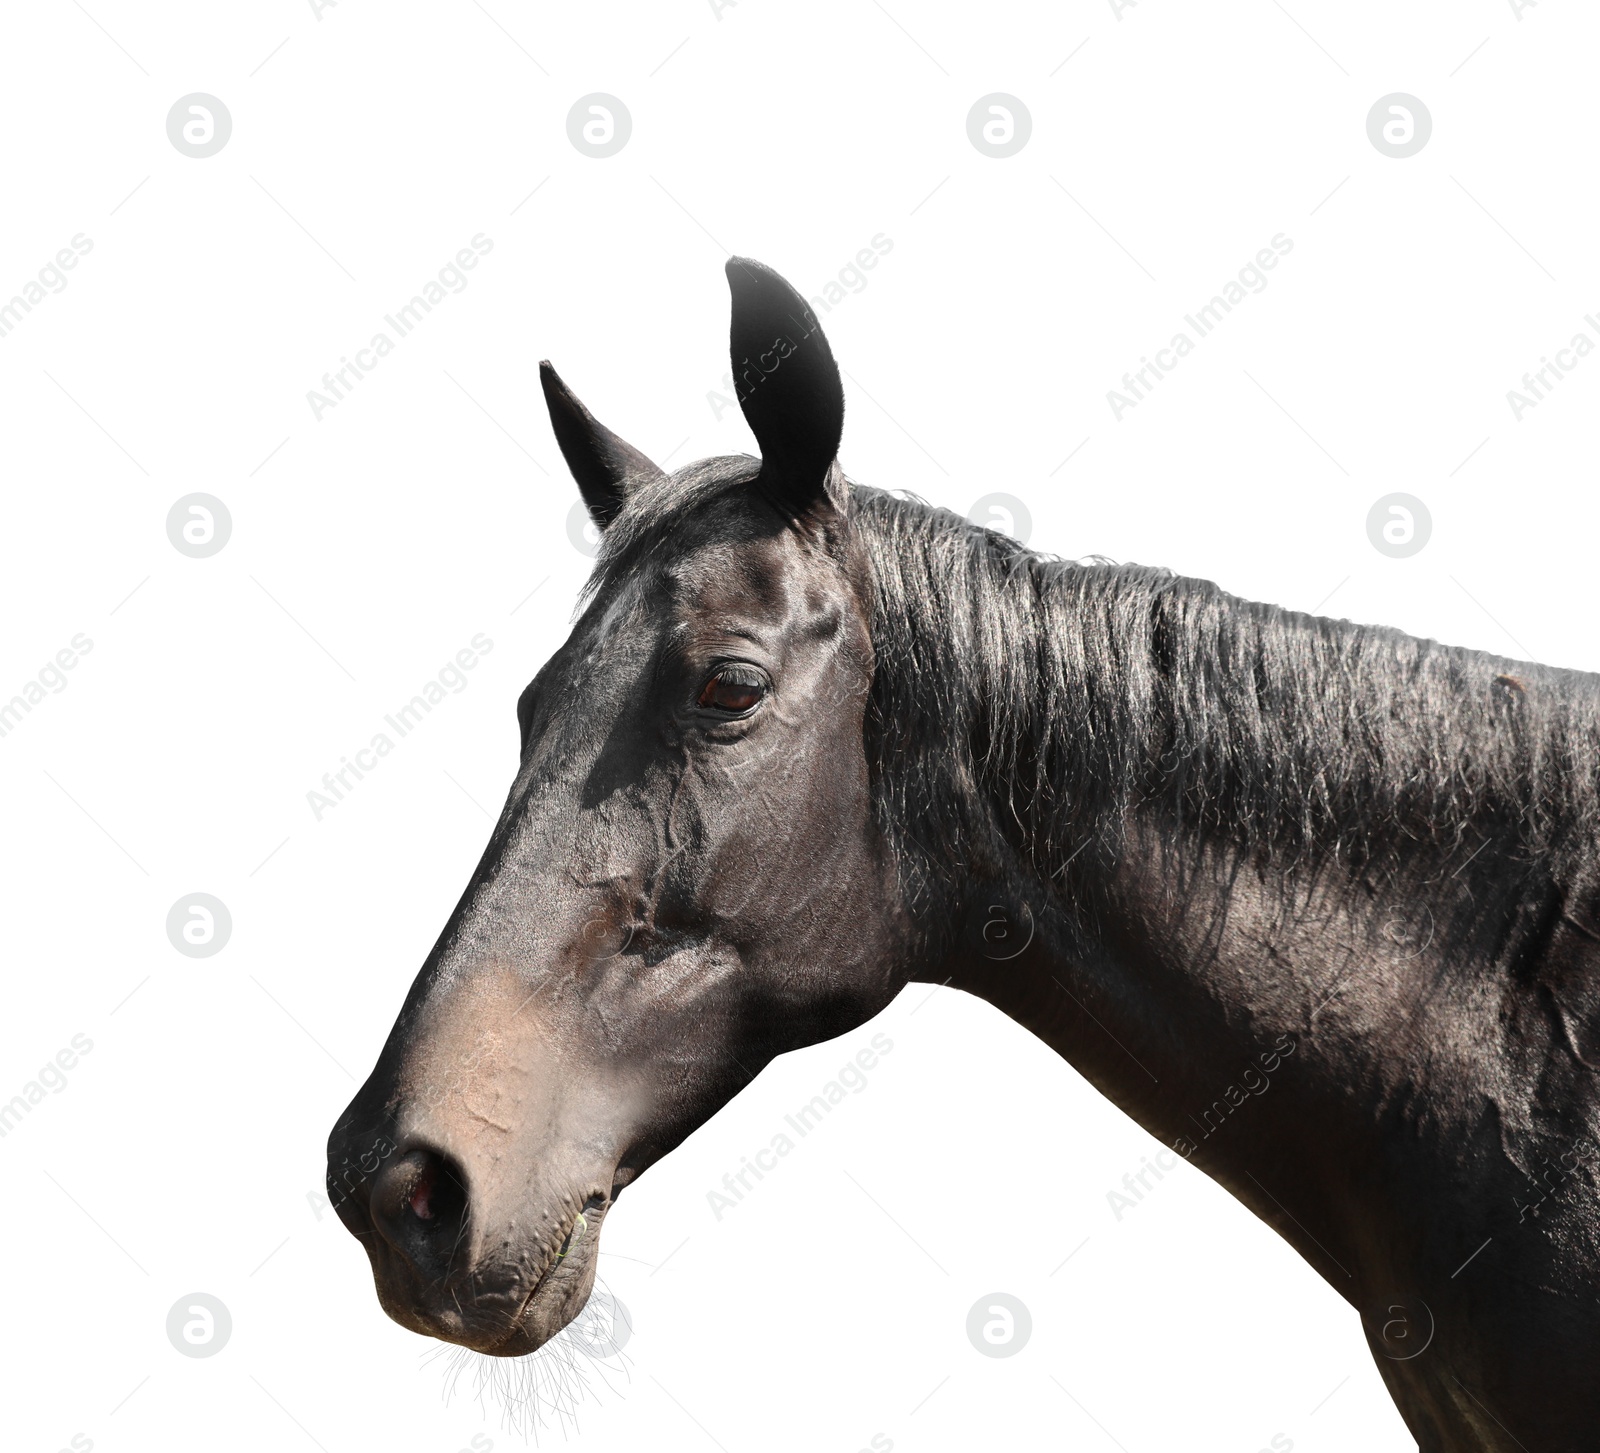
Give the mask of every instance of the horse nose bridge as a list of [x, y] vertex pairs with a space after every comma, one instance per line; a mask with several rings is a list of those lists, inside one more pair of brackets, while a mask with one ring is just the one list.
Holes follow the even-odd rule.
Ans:
[[581, 1008], [595, 978], [612, 971], [641, 941], [642, 908], [637, 883], [631, 875], [617, 874], [577, 884], [569, 878], [559, 892], [525, 888], [515, 895], [471, 904], [438, 959], [436, 970], [405, 1030], [407, 1056], [414, 1062], [448, 1060], [457, 1082], [510, 1043], [526, 1064], [550, 1052], [554, 1043], [571, 1034], [584, 1039]]
[[[448, 986], [458, 979], [508, 969], [536, 982], [582, 953], [591, 940], [604, 934], [602, 927], [627, 918], [641, 878], [637, 869], [615, 865], [610, 854], [575, 855], [570, 845], [547, 849], [520, 843], [485, 868], [473, 891], [463, 899], [447, 929], [435, 985]], [[528, 983], [530, 993], [539, 983]]]
[[508, 820], [497, 826], [475, 876], [473, 888], [457, 910], [462, 924], [536, 926], [540, 921], [590, 917], [582, 909], [613, 893], [620, 880], [637, 880], [643, 869], [639, 856], [651, 857], [658, 848], [658, 804], [652, 805], [651, 794], [621, 780], [595, 784], [604, 754], [598, 743], [587, 743], [582, 750], [526, 764], [514, 787]]

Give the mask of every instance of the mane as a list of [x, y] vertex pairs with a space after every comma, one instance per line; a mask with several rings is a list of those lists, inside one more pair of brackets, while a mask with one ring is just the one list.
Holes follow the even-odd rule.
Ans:
[[856, 486], [851, 521], [870, 563], [875, 671], [869, 737], [881, 821], [912, 865], [912, 898], [954, 874], [1000, 874], [1019, 857], [1045, 882], [1064, 887], [1115, 860], [1133, 810], [1158, 826], [1165, 847], [1218, 838], [1238, 856], [1271, 861], [1302, 884], [1334, 864], [1381, 890], [1404, 875], [1457, 874], [1487, 912], [1530, 889], [1558, 903], [1592, 878], [1600, 832], [1600, 677], [1509, 660], [1380, 628], [1235, 599], [1211, 583], [1144, 566], [1051, 558], [921, 501]]

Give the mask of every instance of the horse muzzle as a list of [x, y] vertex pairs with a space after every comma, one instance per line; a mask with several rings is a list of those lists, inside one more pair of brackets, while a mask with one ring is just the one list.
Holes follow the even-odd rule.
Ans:
[[342, 1221], [368, 1252], [380, 1305], [390, 1317], [410, 1330], [490, 1355], [515, 1356], [537, 1350], [580, 1312], [594, 1284], [599, 1231], [613, 1195], [597, 1188], [563, 1191], [530, 1213], [520, 1199], [508, 1216], [490, 1210], [497, 1197], [474, 1186], [473, 1177], [456, 1158], [428, 1146], [397, 1147], [380, 1169], [348, 1189], [329, 1172], [329, 1186]]

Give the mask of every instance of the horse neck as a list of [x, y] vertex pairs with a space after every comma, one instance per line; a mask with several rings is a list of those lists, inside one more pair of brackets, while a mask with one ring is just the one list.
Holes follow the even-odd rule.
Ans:
[[[1434, 934], [1485, 881], [1487, 853], [1472, 873], [1440, 882], [1450, 852], [1469, 855], [1480, 834], [1464, 829], [1426, 863], [1424, 845], [1408, 841], [1409, 867], [1371, 859], [1372, 874], [1289, 834], [1281, 841], [1186, 813], [1183, 792], [1170, 784], [1187, 762], [1216, 756], [1184, 708], [1257, 710], [1250, 647], [1262, 609], [1232, 601], [1198, 582], [1176, 614], [1204, 640], [1173, 641], [1157, 601], [1166, 580], [1155, 572], [1038, 566], [999, 546], [920, 526], [899, 507], [879, 504], [877, 580], [873, 725], [880, 818], [900, 865], [910, 917], [920, 928], [910, 976], [973, 991], [1037, 1034], [1174, 1153], [1192, 1159], [1277, 1229], [1344, 1294], [1353, 1296], [1359, 1198], [1373, 1192], [1378, 1118], [1408, 1060], [1392, 1052], [1397, 1033], [1424, 1032], [1412, 1011], [1435, 994], [1449, 962]], [[1282, 780], [1313, 780], [1314, 740], [1280, 773], [1238, 756], [1245, 729], [1230, 738], [1231, 763], [1259, 806]], [[1305, 679], [1273, 682], [1303, 703], [1331, 684]], [[1365, 790], [1356, 760], [1338, 790], [1356, 798]], [[1202, 783], [1225, 816], [1228, 781]], [[1375, 664], [1357, 687], [1393, 690]], [[1165, 788], [1147, 793], [1148, 764], [1158, 757]], [[1279, 633], [1335, 628], [1274, 618]], [[1161, 674], [1187, 649], [1189, 676]], [[1195, 660], [1232, 662], [1200, 680]], [[1271, 752], [1271, 725], [1249, 724]], [[1277, 803], [1293, 830], [1299, 803]]]

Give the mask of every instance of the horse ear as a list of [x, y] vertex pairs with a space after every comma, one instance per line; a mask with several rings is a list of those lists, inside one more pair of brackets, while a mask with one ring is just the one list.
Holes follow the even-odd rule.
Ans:
[[603, 531], [621, 510], [628, 494], [644, 483], [665, 479], [664, 472], [644, 455], [597, 421], [571, 392], [547, 360], [540, 363], [541, 382], [556, 439], [595, 524]]
[[845, 507], [844, 480], [835, 463], [843, 426], [844, 402], [839, 370], [812, 309], [787, 281], [773, 270], [751, 259], [734, 257], [725, 265], [732, 295], [731, 348], [732, 374], [740, 407], [758, 443], [762, 463], [757, 485], [790, 518], [810, 518]]

